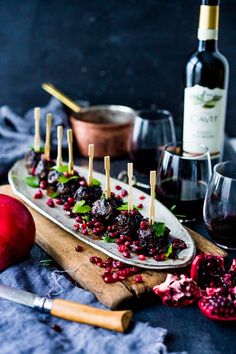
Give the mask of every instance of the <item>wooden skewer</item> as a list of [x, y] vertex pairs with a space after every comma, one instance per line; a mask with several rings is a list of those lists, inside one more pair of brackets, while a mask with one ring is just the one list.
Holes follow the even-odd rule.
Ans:
[[73, 134], [72, 129], [68, 129], [67, 132], [68, 149], [69, 155], [68, 169], [68, 173], [71, 175], [73, 175], [74, 172], [73, 167], [74, 169], [73, 156]]
[[57, 155], [56, 166], [58, 167], [62, 165], [62, 160], [63, 162], [62, 155], [62, 144], [63, 130], [63, 126], [58, 126], [57, 129]]
[[151, 197], [149, 211], [149, 224], [152, 225], [155, 221], [155, 194], [156, 176], [156, 171], [150, 171], [150, 181]]
[[105, 156], [104, 159], [104, 166], [106, 174], [106, 199], [109, 199], [111, 196], [110, 179], [110, 156]]
[[46, 119], [46, 137], [44, 151], [45, 159], [48, 160], [50, 159], [50, 147], [51, 149], [50, 140], [51, 132], [52, 118], [52, 114], [50, 113], [48, 113]]
[[129, 213], [132, 209], [133, 211], [133, 201], [132, 192], [133, 176], [133, 163], [128, 163], [128, 170], [127, 168], [128, 176], [129, 191], [128, 200], [128, 211]]
[[91, 186], [92, 185], [93, 171], [93, 166], [94, 150], [94, 144], [89, 144], [88, 147], [89, 164], [88, 180], [87, 182], [88, 186]]
[[40, 150], [40, 108], [38, 107], [37, 106], [34, 110], [35, 129], [34, 142], [34, 150], [35, 152], [39, 152]]

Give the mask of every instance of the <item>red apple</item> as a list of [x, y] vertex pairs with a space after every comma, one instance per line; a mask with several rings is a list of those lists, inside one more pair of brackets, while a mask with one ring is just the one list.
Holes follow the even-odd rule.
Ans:
[[14, 198], [4, 194], [0, 194], [0, 271], [4, 270], [9, 266], [21, 260], [28, 255], [35, 241], [35, 233], [36, 233], [34, 220], [31, 214], [24, 204], [18, 200]]

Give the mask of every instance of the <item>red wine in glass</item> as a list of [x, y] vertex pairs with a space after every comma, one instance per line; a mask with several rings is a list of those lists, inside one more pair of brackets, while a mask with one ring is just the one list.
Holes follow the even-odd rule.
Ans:
[[204, 203], [204, 220], [208, 231], [213, 241], [223, 248], [230, 249], [236, 249], [236, 162], [232, 161], [225, 161], [214, 166], [214, 171], [211, 180], [209, 184]]
[[228, 248], [236, 248], [236, 237], [235, 233], [236, 229], [236, 215], [227, 215], [225, 218], [222, 214], [222, 216], [218, 216], [211, 220], [207, 226], [207, 229], [212, 239], [218, 244], [223, 245]]
[[207, 188], [207, 184], [203, 181], [198, 181], [196, 182], [188, 180], [175, 180], [171, 178], [170, 179], [164, 180], [159, 184], [157, 185], [156, 190], [157, 199], [165, 205], [182, 221], [194, 220], [202, 216], [204, 199]]

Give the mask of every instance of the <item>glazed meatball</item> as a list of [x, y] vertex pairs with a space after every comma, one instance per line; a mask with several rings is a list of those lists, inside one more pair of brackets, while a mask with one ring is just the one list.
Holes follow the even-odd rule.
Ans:
[[37, 176], [40, 180], [44, 180], [48, 178], [47, 177], [51, 167], [54, 165], [54, 161], [52, 160], [47, 160], [41, 159], [38, 163], [35, 170], [35, 176]]
[[92, 216], [98, 220], [105, 223], [109, 223], [113, 221], [119, 213], [120, 212], [116, 209], [119, 207], [123, 204], [123, 202], [121, 198], [120, 199], [116, 197], [113, 195], [108, 199], [104, 198], [98, 199], [98, 200], [94, 202], [91, 212]]
[[125, 211], [121, 211], [121, 214], [117, 216], [115, 220], [116, 224], [116, 229], [120, 234], [127, 235], [135, 239], [137, 238], [137, 232], [139, 228], [140, 223], [143, 218], [143, 217], [138, 210], [132, 210], [131, 212]]
[[27, 170], [29, 174], [32, 174], [37, 165], [41, 158], [41, 152], [36, 152], [33, 150], [29, 150], [25, 155], [25, 165]]
[[74, 198], [76, 202], [80, 201], [81, 200], [85, 200], [88, 205], [92, 206], [92, 205], [96, 200], [100, 199], [102, 194], [102, 190], [101, 187], [97, 185], [91, 186], [86, 185], [84, 186], [81, 185], [76, 191], [74, 195]]

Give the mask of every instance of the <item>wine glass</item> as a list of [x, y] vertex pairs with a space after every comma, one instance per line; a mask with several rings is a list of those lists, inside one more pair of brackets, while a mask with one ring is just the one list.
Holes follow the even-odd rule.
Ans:
[[130, 145], [130, 158], [134, 164], [134, 168], [141, 174], [148, 175], [151, 169], [156, 171], [163, 147], [169, 142], [176, 140], [175, 130], [171, 113], [166, 110], [158, 109], [156, 110], [142, 110], [137, 112], [135, 119]]
[[[158, 169], [156, 190], [157, 198], [175, 214], [181, 222], [188, 222], [193, 221], [202, 216], [203, 212], [203, 204], [205, 195], [207, 190], [207, 186], [211, 176], [211, 162], [209, 150], [205, 145], [188, 142], [175, 142], [167, 144], [164, 148]], [[193, 153], [193, 151], [198, 151], [198, 153]]]
[[236, 236], [235, 232], [236, 228], [236, 162], [230, 161], [225, 161], [214, 166], [214, 170], [206, 195], [204, 205], [204, 220], [208, 231], [213, 241], [223, 248], [230, 249], [236, 249]]

